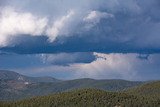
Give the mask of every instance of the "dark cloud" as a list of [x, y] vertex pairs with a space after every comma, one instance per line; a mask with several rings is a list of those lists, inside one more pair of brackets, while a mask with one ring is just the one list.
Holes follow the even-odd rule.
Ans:
[[28, 54], [32, 54], [45, 53], [51, 53], [72, 52], [93, 52], [112, 53], [137, 53], [146, 54], [159, 53], [160, 51], [160, 49], [159, 48], [147, 47], [143, 48], [141, 47], [133, 46], [133, 43], [136, 45], [138, 45], [137, 44], [133, 42], [125, 42], [120, 43], [115, 41], [111, 41], [103, 39], [87, 39], [91, 36], [89, 35], [88, 35], [81, 37], [75, 36], [64, 38], [60, 40], [57, 40], [53, 43], [49, 43], [46, 37], [34, 37], [34, 40], [33, 37], [29, 38], [28, 37], [22, 41], [19, 42], [21, 43], [11, 47], [7, 47], [1, 48], [2, 51], [6, 53], [6, 52], [9, 53]]
[[55, 66], [55, 65], [60, 66], [69, 66], [70, 64], [83, 63], [90, 63], [96, 59], [96, 56], [93, 55], [93, 53], [89, 53], [83, 52], [85, 53], [64, 53], [48, 54], [27, 54], [23, 55], [7, 53], [0, 53], [0, 69], [16, 69], [21, 68], [25, 69], [29, 67], [38, 67], [42, 66], [44, 67], [49, 65], [52, 66], [52, 65]]
[[49, 54], [43, 54], [42, 53], [41, 58], [44, 64], [45, 63], [56, 65], [69, 66], [70, 64], [81, 63], [90, 63], [96, 59], [96, 57], [91, 53], [84, 53], [80, 52], [82, 53], [65, 53]]

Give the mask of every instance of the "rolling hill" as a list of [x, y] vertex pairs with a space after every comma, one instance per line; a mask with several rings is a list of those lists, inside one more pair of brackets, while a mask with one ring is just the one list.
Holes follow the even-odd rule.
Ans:
[[30, 77], [22, 75], [12, 71], [7, 71], [1, 70], [0, 73], [0, 100], [15, 100], [20, 99], [37, 96], [47, 95], [53, 93], [63, 92], [72, 90], [76, 89], [91, 88], [104, 90], [111, 91], [120, 91], [143, 84], [143, 82], [134, 81], [118, 80], [96, 80], [87, 78], [83, 79], [69, 80], [63, 81], [65, 80], [59, 80], [54, 78], [48, 77]]
[[[10, 71], [3, 71], [2, 73], [1, 71], [0, 82], [0, 97], [1, 99], [0, 103], [0, 107], [160, 107], [160, 81], [142, 82], [136, 82], [121, 80], [96, 80], [87, 78], [83, 79], [70, 80], [64, 81], [49, 77], [50, 78], [49, 80], [45, 79], [45, 82], [43, 79], [47, 77], [29, 77]], [[19, 79], [19, 77], [23, 77], [23, 79]], [[28, 81], [28, 84], [25, 84], [26, 81]], [[15, 101], [8, 101], [10, 100], [17, 100]], [[42, 80], [40, 79], [43, 78]]]

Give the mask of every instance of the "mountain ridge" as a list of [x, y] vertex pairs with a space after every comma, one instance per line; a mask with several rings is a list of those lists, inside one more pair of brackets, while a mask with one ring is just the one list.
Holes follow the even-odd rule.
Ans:
[[4, 73], [0, 77], [0, 100], [14, 100], [28, 98], [32, 97], [37, 96], [47, 95], [52, 93], [56, 93], [69, 91], [77, 89], [82, 89], [86, 88], [99, 89], [109, 91], [122, 91], [129, 88], [133, 87], [138, 86], [144, 83], [145, 82], [137, 81], [130, 81], [118, 79], [107, 79], [99, 80], [87, 78], [70, 80], [60, 80], [53, 78], [50, 79], [49, 77], [48, 81], [45, 77], [38, 78], [40, 77], [31, 77], [25, 76], [15, 72], [9, 71], [0, 71], [0, 74]]
[[19, 80], [24, 81], [24, 80], [32, 82], [50, 82], [61, 81], [52, 77], [47, 76], [41, 77], [31, 77], [23, 75], [13, 71], [5, 70], [0, 70], [0, 79], [3, 80]]

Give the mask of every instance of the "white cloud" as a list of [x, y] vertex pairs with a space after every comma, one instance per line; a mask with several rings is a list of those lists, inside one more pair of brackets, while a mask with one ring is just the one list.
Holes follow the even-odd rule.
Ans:
[[30, 13], [23, 13], [15, 11], [14, 9], [9, 7], [5, 7], [0, 13], [0, 26], [1, 24], [0, 29], [0, 46], [5, 46], [9, 45], [13, 37], [14, 37], [21, 34], [27, 34], [35, 36], [37, 35], [41, 35], [44, 31], [45, 28], [47, 24], [47, 19], [45, 18], [40, 18], [35, 16]]
[[115, 18], [114, 17], [114, 15], [106, 12], [95, 11], [91, 11], [88, 15], [83, 18], [83, 21], [86, 22], [85, 28], [87, 29], [91, 29], [93, 27], [98, 23], [99, 23], [101, 19]]
[[113, 18], [114, 16], [115, 15], [105, 12], [95, 11], [91, 11], [83, 20], [86, 22], [93, 23], [97, 24], [95, 23], [100, 23], [98, 22], [102, 19]]
[[95, 53], [93, 54], [97, 56], [97, 60], [94, 61], [89, 64], [78, 64], [72, 65], [80, 72], [76, 72], [75, 75], [76, 76], [84, 77], [99, 78], [113, 78], [130, 79], [134, 79], [137, 73], [137, 71], [134, 71], [134, 67], [133, 65], [136, 61], [137, 59], [135, 54], [109, 54]]
[[[76, 25], [80, 20], [79, 17], [75, 16], [74, 18], [75, 12], [74, 10], [70, 10], [66, 15], [60, 16], [56, 19], [56, 17], [54, 20], [50, 20], [46, 17], [39, 17], [29, 12], [26, 12], [18, 11], [12, 7], [5, 7], [1, 9], [0, 14], [0, 47], [9, 46], [7, 45], [12, 45], [13, 41], [17, 36], [21, 36], [22, 35], [27, 34], [31, 36], [37, 36], [46, 35], [48, 38], [50, 42], [54, 42], [55, 39], [60, 35], [66, 35], [70, 33], [72, 28], [71, 27]], [[101, 19], [106, 18], [111, 18], [115, 16], [113, 15], [105, 12], [95, 11], [91, 11], [83, 20], [88, 23], [94, 24], [98, 23]], [[54, 24], [49, 24], [52, 22]], [[78, 21], [76, 20], [77, 18], [78, 20]]]
[[[23, 36], [21, 35], [27, 34], [31, 36], [39, 36], [46, 35], [51, 43], [52, 42], [56, 39], [56, 38], [58, 35], [62, 35], [66, 33], [65, 30], [67, 31], [67, 28], [64, 26], [67, 26], [67, 21], [68, 23], [74, 14], [74, 12], [73, 10], [69, 11], [67, 15], [63, 16], [58, 19], [54, 19], [56, 20], [54, 21], [52, 21], [45, 17], [40, 17], [36, 16], [31, 13], [27, 12], [23, 12], [17, 11], [13, 8], [11, 7], [4, 7], [0, 12], [0, 47], [4, 47], [10, 45], [12, 45], [13, 39], [14, 39], [18, 36]], [[49, 26], [51, 21], [52, 22], [53, 22], [53, 25]]]
[[51, 27], [47, 29], [46, 34], [48, 35], [50, 43], [51, 42], [53, 42], [59, 34], [64, 34], [62, 31], [62, 30], [67, 23], [70, 18], [72, 18], [73, 14], [74, 16], [74, 11], [72, 10], [70, 10], [67, 15], [62, 17], [54, 22], [52, 26]]

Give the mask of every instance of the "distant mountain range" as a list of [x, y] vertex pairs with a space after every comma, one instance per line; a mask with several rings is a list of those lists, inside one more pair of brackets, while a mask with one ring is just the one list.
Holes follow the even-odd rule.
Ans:
[[36, 97], [29, 99], [22, 100], [13, 102], [0, 102], [0, 106], [3, 107], [160, 107], [160, 81], [155, 81], [157, 82], [146, 83], [131, 89], [119, 92], [110, 92], [94, 89], [88, 89], [74, 90], [72, 91], [55, 94], [51, 94], [47, 96]]
[[145, 83], [146, 82], [136, 81], [117, 80], [98, 80], [86, 78], [82, 79], [69, 80], [63, 81], [65, 80], [60, 80], [50, 77], [31, 77], [25, 76], [15, 72], [11, 71], [0, 70], [0, 100], [15, 100], [20, 99], [37, 96], [47, 95], [53, 93], [63, 92], [78, 89], [91, 88], [104, 90], [109, 91], [121, 91], [134, 87], [138, 86]]

